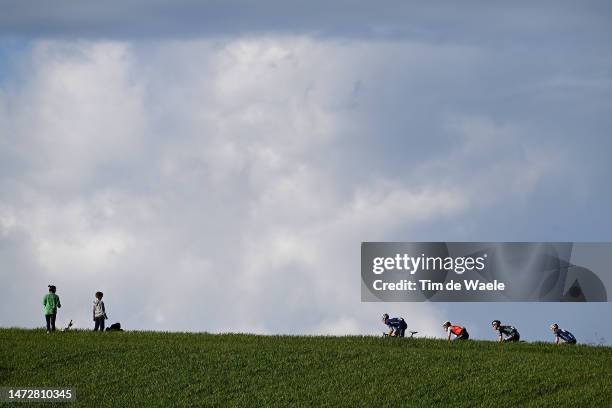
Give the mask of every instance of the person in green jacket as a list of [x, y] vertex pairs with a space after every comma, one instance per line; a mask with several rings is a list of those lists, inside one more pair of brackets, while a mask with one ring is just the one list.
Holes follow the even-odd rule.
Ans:
[[47, 333], [49, 333], [56, 330], [55, 325], [57, 310], [61, 305], [59, 297], [56, 293], [56, 287], [53, 285], [48, 285], [49, 293], [44, 296], [43, 301], [43, 309], [45, 316], [46, 321]]

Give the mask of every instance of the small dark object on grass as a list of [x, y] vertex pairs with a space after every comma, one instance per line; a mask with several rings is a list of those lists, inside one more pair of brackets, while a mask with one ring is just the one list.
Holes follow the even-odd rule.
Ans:
[[123, 331], [119, 322], [118, 322], [111, 325], [107, 328], [106, 329], [107, 333], [109, 331]]
[[73, 325], [73, 321], [71, 319], [69, 323], [63, 330], [64, 332], [69, 331]]

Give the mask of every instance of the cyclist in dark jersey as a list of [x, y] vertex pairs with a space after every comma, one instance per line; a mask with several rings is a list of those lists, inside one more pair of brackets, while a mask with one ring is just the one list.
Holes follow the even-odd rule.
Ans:
[[492, 323], [493, 330], [498, 331], [499, 335], [498, 342], [518, 342], [520, 339], [520, 335], [518, 331], [515, 327], [507, 325], [501, 325], [501, 322], [498, 320], [494, 320]]
[[551, 331], [555, 334], [556, 340], [556, 344], [559, 344], [561, 340], [562, 342], [566, 344], [576, 344], [577, 341], [574, 335], [570, 332], [566, 330], [559, 329], [558, 325], [555, 323], [550, 326]]
[[448, 340], [450, 341], [451, 337], [451, 333], [455, 335], [455, 337], [452, 341], [459, 340], [467, 340], [469, 339], [469, 335], [465, 327], [463, 327], [456, 325], [452, 325], [451, 322], [447, 321], [447, 322], [443, 324], [443, 326], [444, 330], [448, 332]]
[[389, 315], [385, 313], [382, 317], [383, 323], [388, 326], [390, 330], [387, 335], [393, 337], [404, 337], [406, 328], [407, 330], [407, 325], [403, 318], [399, 317], [389, 318]]

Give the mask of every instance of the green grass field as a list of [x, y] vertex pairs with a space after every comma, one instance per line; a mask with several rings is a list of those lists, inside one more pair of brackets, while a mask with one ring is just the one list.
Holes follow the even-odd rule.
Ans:
[[612, 348], [519, 343], [499, 345], [493, 342], [473, 341], [457, 344], [428, 339], [394, 339], [367, 337], [316, 337], [194, 334], [150, 332], [99, 333], [85, 332], [59, 332], [49, 335], [39, 330], [0, 329], [0, 386], [23, 387], [71, 386], [76, 390], [78, 406], [278, 406], [503, 406], [612, 407]]

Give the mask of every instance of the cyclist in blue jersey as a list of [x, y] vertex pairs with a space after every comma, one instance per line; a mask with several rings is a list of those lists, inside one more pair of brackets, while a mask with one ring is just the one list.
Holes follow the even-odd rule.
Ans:
[[407, 330], [407, 325], [403, 318], [399, 317], [389, 318], [389, 315], [385, 313], [382, 317], [382, 322], [389, 327], [389, 333], [386, 335], [393, 337], [404, 337], [406, 328]]
[[577, 341], [574, 335], [570, 332], [569, 331], [560, 329], [556, 323], [550, 326], [551, 331], [553, 332], [556, 338], [556, 344], [559, 344], [561, 341], [566, 344], [576, 344]]

